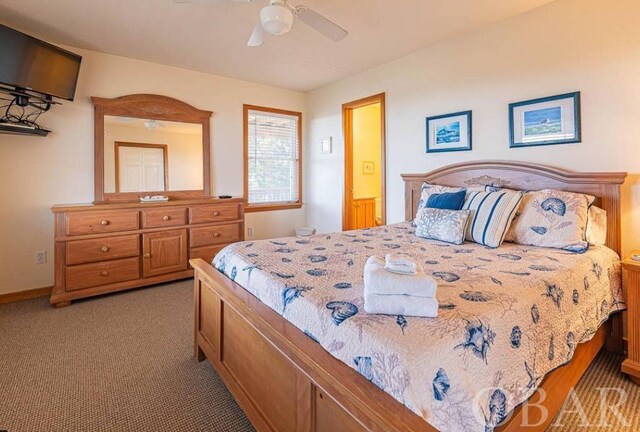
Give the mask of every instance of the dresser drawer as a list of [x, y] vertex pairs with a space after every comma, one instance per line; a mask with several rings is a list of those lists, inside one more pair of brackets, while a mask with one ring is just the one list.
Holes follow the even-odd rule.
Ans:
[[71, 265], [103, 261], [134, 256], [138, 256], [140, 251], [139, 240], [139, 235], [132, 235], [120, 236], [95, 239], [70, 241], [66, 243], [66, 264]]
[[142, 224], [143, 228], [153, 228], [164, 227], [181, 226], [187, 224], [187, 208], [168, 208], [164, 209], [151, 209], [142, 211]]
[[66, 285], [65, 290], [70, 291], [104, 285], [131, 280], [138, 279], [140, 275], [140, 261], [137, 257], [112, 261], [66, 267]]
[[211, 264], [215, 255], [223, 249], [227, 244], [222, 244], [224, 245], [208, 246], [195, 248], [191, 248], [189, 252], [189, 259], [195, 259], [199, 258], [202, 259], [208, 263]]
[[240, 219], [240, 206], [236, 203], [230, 203], [226, 204], [207, 205], [192, 207], [189, 209], [190, 215], [190, 223], [193, 224], [220, 222]]
[[66, 234], [71, 236], [76, 235], [97, 234], [121, 231], [136, 230], [139, 228], [139, 216], [137, 210], [121, 210], [117, 211], [109, 211], [87, 212], [70, 213], [66, 214]]
[[196, 247], [222, 244], [235, 242], [241, 240], [240, 224], [228, 224], [216, 226], [199, 228], [192, 228], [190, 231], [190, 247]]

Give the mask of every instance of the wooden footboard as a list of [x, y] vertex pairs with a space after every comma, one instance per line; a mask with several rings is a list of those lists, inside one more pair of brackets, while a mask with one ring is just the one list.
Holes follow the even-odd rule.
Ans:
[[310, 338], [248, 292], [214, 269], [211, 265], [200, 259], [190, 261], [195, 270], [195, 300], [194, 353], [198, 360], [208, 359], [219, 374], [256, 429], [260, 431], [341, 432], [369, 430], [374, 431], [434, 431], [426, 422], [362, 377], [355, 371], [333, 357]]
[[[298, 329], [252, 295], [201, 259], [190, 261], [195, 270], [195, 288], [194, 353], [198, 360], [208, 359], [216, 370], [256, 429], [260, 431], [288, 432], [410, 431], [435, 431], [432, 426], [346, 365], [332, 356]], [[529, 421], [536, 426], [522, 428], [522, 408], [517, 408], [508, 422], [498, 429], [503, 431], [529, 430], [544, 431], [561, 406], [570, 389], [580, 378], [605, 342], [610, 326], [605, 324], [591, 341], [579, 345], [572, 362], [548, 375], [541, 386], [546, 392], [546, 398], [540, 402], [537, 395], [532, 396], [544, 410], [537, 408], [529, 410]], [[548, 414], [544, 420], [538, 417], [545, 409]]]

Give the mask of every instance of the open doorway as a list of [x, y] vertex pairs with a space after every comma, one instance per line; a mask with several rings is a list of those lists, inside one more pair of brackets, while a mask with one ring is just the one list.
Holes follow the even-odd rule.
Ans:
[[385, 145], [385, 93], [376, 95], [344, 104], [343, 109], [343, 119], [345, 150], [345, 188], [343, 214], [343, 230], [350, 230], [367, 228], [386, 224], [386, 211], [385, 182], [386, 176]]

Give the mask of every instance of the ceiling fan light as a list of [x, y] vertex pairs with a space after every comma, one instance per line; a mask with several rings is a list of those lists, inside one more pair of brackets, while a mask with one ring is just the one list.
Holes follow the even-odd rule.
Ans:
[[274, 35], [281, 35], [290, 31], [294, 20], [294, 16], [292, 12], [284, 6], [275, 4], [274, 5], [270, 5], [263, 8], [260, 13], [261, 22], [264, 30]]
[[157, 121], [155, 120], [145, 120], [144, 123], [144, 127], [148, 130], [153, 130], [157, 129], [158, 125]]

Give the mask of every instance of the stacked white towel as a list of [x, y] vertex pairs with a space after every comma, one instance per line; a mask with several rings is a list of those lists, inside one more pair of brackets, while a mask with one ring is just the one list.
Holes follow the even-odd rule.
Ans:
[[[364, 270], [364, 289], [365, 311], [374, 314], [399, 315], [426, 317], [436, 317], [438, 313], [438, 303], [436, 297], [437, 283], [435, 279], [425, 273], [421, 266], [412, 261], [415, 270], [415, 274], [399, 274], [386, 269], [386, 261], [372, 255], [367, 261]], [[405, 269], [411, 265], [403, 265]]]

